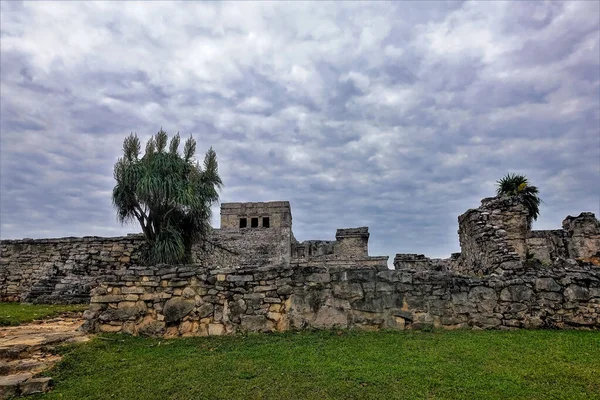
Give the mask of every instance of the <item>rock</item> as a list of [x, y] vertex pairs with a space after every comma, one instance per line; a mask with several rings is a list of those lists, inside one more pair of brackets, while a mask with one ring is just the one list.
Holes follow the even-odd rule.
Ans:
[[22, 373], [24, 374], [19, 374], [4, 376], [0, 376], [0, 399], [7, 399], [18, 395], [19, 391], [19, 385], [26, 381], [27, 379], [31, 378], [32, 374], [30, 373]]
[[195, 302], [190, 300], [184, 300], [178, 297], [176, 298], [172, 298], [165, 303], [163, 310], [163, 314], [167, 323], [170, 323], [179, 321], [194, 309], [195, 305]]
[[280, 295], [285, 296], [290, 295], [293, 291], [293, 287], [289, 285], [282, 285], [277, 289], [277, 293]]
[[348, 317], [346, 313], [336, 308], [330, 307], [323, 307], [319, 309], [314, 318], [311, 325], [318, 329], [345, 328], [349, 327], [348, 326]]
[[267, 319], [264, 315], [245, 315], [241, 317], [240, 328], [245, 331], [256, 332], [270, 332], [274, 330], [273, 323]]
[[564, 292], [565, 298], [569, 301], [576, 302], [587, 301], [589, 298], [589, 290], [574, 284], [570, 284]]
[[138, 325], [137, 330], [139, 335], [145, 336], [149, 336], [153, 337], [162, 335], [165, 330], [165, 323], [161, 321], [153, 320], [148, 320], [150, 321], [145, 321]]
[[214, 335], [218, 336], [219, 335], [223, 335], [225, 331], [224, 326], [221, 324], [209, 324], [208, 327], [208, 335]]
[[482, 286], [478, 286], [471, 289], [467, 298], [471, 301], [476, 302], [483, 300], [497, 300], [497, 295], [495, 291], [491, 288], [486, 287]]
[[477, 315], [473, 316], [473, 321], [474, 325], [485, 329], [490, 329], [495, 328], [501, 325], [501, 320], [498, 318], [494, 317], [490, 317], [483, 315], [479, 314], [475, 314]]
[[[200, 318], [203, 318], [208, 316], [214, 312], [214, 305], [210, 303], [205, 303], [203, 304], [197, 308], [197, 313]], [[243, 300], [240, 301], [243, 303]]]
[[123, 326], [119, 325], [102, 324], [99, 326], [99, 330], [102, 332], [109, 333], [113, 333], [120, 332]]
[[329, 273], [314, 273], [307, 276], [306, 279], [307, 282], [326, 283], [330, 282], [331, 281], [331, 277]]
[[182, 295], [183, 299], [187, 299], [194, 298], [196, 294], [194, 290], [192, 288], [188, 287], [187, 286], [184, 290], [183, 288]]
[[20, 385], [20, 393], [22, 396], [34, 394], [39, 393], [43, 393], [47, 391], [52, 380], [52, 378], [48, 377], [41, 377], [39, 378], [33, 378], [26, 381]]
[[276, 322], [280, 320], [282, 316], [282, 314], [278, 312], [268, 312], [267, 314], [267, 318], [271, 320]]
[[511, 286], [503, 289], [500, 294], [500, 299], [503, 301], [521, 302], [525, 301], [526, 302], [531, 300], [533, 295], [533, 291], [528, 287], [524, 285], [518, 285], [514, 286]]
[[192, 333], [198, 329], [198, 325], [196, 322], [190, 321], [185, 321], [180, 324], [179, 329], [179, 334], [183, 335], [187, 334]]
[[229, 282], [249, 282], [254, 280], [253, 276], [251, 275], [228, 275], [226, 280]]
[[106, 322], [111, 321], [124, 321], [131, 320], [135, 319], [144, 314], [147, 310], [145, 303], [143, 301], [135, 302], [128, 302], [124, 301], [119, 304], [117, 309], [111, 308], [104, 311], [99, 317], [100, 321]]
[[562, 290], [562, 286], [557, 283], [553, 278], [540, 278], [536, 280], [535, 287], [537, 291], [544, 291], [557, 292]]
[[133, 321], [128, 321], [124, 323], [123, 322], [122, 331], [123, 333], [131, 335], [135, 335], [136, 331], [135, 328], [136, 330], [135, 322]]
[[92, 300], [96, 303], [116, 303], [122, 301], [125, 297], [121, 295], [104, 295], [102, 296], [95, 296]]

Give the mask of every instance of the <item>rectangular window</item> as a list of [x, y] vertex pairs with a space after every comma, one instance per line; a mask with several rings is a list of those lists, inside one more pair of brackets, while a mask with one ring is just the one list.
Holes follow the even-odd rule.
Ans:
[[262, 220], [262, 226], [266, 228], [269, 228], [270, 226], [270, 221], [269, 217], [263, 217]]
[[251, 218], [251, 227], [254, 228], [258, 227], [258, 219], [257, 217], [255, 218]]
[[247, 219], [245, 218], [240, 218], [239, 227], [242, 228], [246, 228], [247, 226]]

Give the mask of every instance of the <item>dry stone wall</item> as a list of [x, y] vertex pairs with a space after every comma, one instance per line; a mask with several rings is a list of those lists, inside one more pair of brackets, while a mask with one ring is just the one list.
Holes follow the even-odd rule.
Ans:
[[157, 336], [218, 335], [245, 332], [285, 331], [291, 329], [319, 329], [344, 328], [374, 330], [381, 329], [418, 329], [427, 327], [493, 329], [535, 328], [543, 327], [600, 329], [600, 268], [590, 265], [581, 265], [571, 260], [563, 260], [549, 268], [539, 265], [522, 270], [518, 277], [491, 276], [479, 278], [438, 271], [415, 269], [387, 270], [386, 257], [374, 257], [361, 260], [293, 263], [288, 266], [232, 269], [211, 269], [196, 265], [172, 267], [131, 267], [114, 282], [103, 283], [93, 291], [90, 308], [86, 313], [86, 329], [95, 332], [117, 332]]
[[[117, 279], [117, 274], [139, 263], [139, 250], [144, 242], [143, 235], [130, 235], [123, 237], [94, 237], [43, 239], [3, 240], [0, 245], [0, 301], [20, 301], [40, 303], [85, 303], [89, 302], [91, 288], [104, 281], [112, 281]], [[235, 230], [214, 230], [206, 243], [195, 246], [193, 252], [195, 261], [218, 268], [225, 268], [233, 266], [250, 266], [255, 267], [285, 263], [290, 259], [290, 228], [258, 228]]]
[[477, 275], [484, 275], [523, 268], [522, 263], [526, 257], [526, 237], [528, 232], [527, 221], [527, 210], [516, 199], [509, 197], [495, 197], [483, 199], [479, 208], [469, 210], [459, 217], [459, 238], [461, 249], [461, 255], [455, 267], [456, 270], [465, 273]]
[[143, 242], [139, 235], [111, 238], [95, 237], [44, 239], [3, 240], [0, 245], [0, 301], [28, 301], [44, 303], [85, 303], [89, 301], [90, 289], [102, 281], [110, 281], [117, 270], [125, 269], [137, 261], [139, 256], [136, 251]]
[[[90, 301], [90, 308], [86, 313], [86, 329], [95, 332], [116, 332], [161, 336], [226, 334], [249, 331], [256, 332], [311, 328], [412, 329], [425, 327], [502, 329], [546, 327], [600, 329], [600, 267], [593, 265], [600, 255], [600, 224], [592, 212], [566, 218], [562, 230], [530, 232], [527, 228], [527, 211], [512, 198], [500, 197], [482, 200], [482, 206], [459, 216], [459, 234], [462, 251], [447, 259], [432, 259], [416, 254], [397, 254], [394, 260], [395, 271], [387, 268], [387, 257], [368, 257], [368, 228], [338, 229], [335, 241], [309, 241], [298, 243], [292, 234], [290, 203], [236, 203], [222, 206], [224, 228], [214, 231], [207, 241], [193, 249], [196, 264], [176, 266], [139, 266], [139, 251], [144, 239], [138, 235], [116, 238], [82, 238], [6, 240], [1, 242], [0, 271], [0, 300], [73, 303]], [[241, 227], [246, 219], [250, 226]]]

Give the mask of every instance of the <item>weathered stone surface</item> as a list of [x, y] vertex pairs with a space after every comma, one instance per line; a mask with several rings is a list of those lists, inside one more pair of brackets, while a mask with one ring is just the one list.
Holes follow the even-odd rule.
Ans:
[[212, 336], [217, 336], [222, 335], [225, 333], [225, 329], [223, 325], [221, 324], [209, 324], [208, 327], [208, 334]]
[[190, 300], [185, 300], [181, 298], [172, 298], [166, 302], [163, 311], [165, 318], [165, 322], [169, 323], [179, 321], [193, 310], [195, 306], [195, 302]]
[[571, 284], [564, 290], [564, 295], [567, 300], [576, 302], [583, 301], [587, 301], [589, 298], [589, 290], [577, 285]]
[[156, 320], [149, 320], [142, 323], [137, 327], [137, 331], [140, 335], [145, 336], [158, 336], [162, 335], [165, 331], [165, 322]]
[[339, 298], [346, 299], [350, 301], [363, 298], [363, 293], [362, 286], [358, 283], [353, 283], [344, 281], [342, 282], [333, 284], [332, 286], [334, 295]]
[[26, 381], [20, 384], [20, 394], [23, 396], [39, 393], [43, 393], [47, 391], [52, 380], [52, 378], [48, 377], [43, 377], [39, 378], [33, 378]]
[[503, 289], [500, 294], [500, 299], [503, 301], [511, 301], [515, 302], [530, 301], [533, 295], [533, 290], [528, 287], [524, 285], [514, 285], [516, 286], [511, 286]]
[[562, 286], [557, 283], [553, 278], [540, 278], [536, 280], [535, 287], [537, 291], [550, 291], [557, 292], [562, 290]]

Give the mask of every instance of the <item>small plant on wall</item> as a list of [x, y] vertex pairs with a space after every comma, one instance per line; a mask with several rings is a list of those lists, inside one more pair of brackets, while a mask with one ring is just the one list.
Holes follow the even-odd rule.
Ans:
[[528, 212], [527, 222], [530, 230], [533, 222], [539, 215], [539, 206], [541, 202], [539, 195], [539, 191], [537, 187], [529, 184], [528, 179], [523, 175], [513, 174], [509, 173], [498, 181], [497, 195], [506, 195], [517, 198], [519, 202], [523, 204], [527, 208]]

